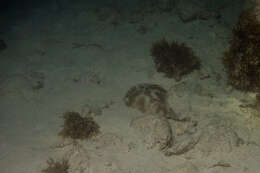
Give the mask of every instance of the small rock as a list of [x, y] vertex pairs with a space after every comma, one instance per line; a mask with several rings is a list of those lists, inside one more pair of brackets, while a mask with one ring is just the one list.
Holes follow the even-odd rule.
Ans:
[[163, 117], [146, 115], [148, 116], [145, 116], [139, 117], [133, 120], [130, 126], [135, 129], [140, 136], [140, 139], [142, 139], [146, 148], [149, 149], [157, 148], [162, 151], [166, 150], [172, 146], [173, 142], [172, 130], [170, 125], [168, 121]]
[[42, 81], [34, 81], [36, 82], [32, 83], [32, 89], [37, 90], [44, 88], [44, 82]]
[[137, 32], [142, 35], [146, 34], [148, 32], [148, 28], [146, 26], [142, 25], [137, 28]]

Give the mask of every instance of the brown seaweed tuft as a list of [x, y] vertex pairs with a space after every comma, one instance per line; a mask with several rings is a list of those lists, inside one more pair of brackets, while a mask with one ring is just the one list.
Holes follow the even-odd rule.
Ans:
[[151, 52], [151, 56], [154, 58], [154, 62], [156, 66], [158, 72], [160, 72], [164, 73], [166, 77], [170, 78], [174, 78], [176, 80], [180, 80], [183, 76], [188, 74], [192, 72], [193, 70], [198, 69], [199, 69], [200, 65], [200, 61], [199, 60], [194, 54], [191, 48], [187, 46], [183, 43], [177, 43], [175, 40], [170, 43], [165, 40], [166, 39], [162, 39], [154, 43], [150, 51]]
[[251, 11], [247, 10], [242, 12], [236, 25], [233, 29], [233, 37], [231, 41], [231, 45], [229, 49], [225, 54], [222, 60], [227, 72], [228, 78], [228, 83], [235, 88], [245, 91], [252, 91], [254, 92], [260, 89], [260, 29], [260, 23], [257, 19], [255, 15]]
[[100, 128], [98, 124], [94, 121], [92, 117], [83, 117], [77, 112], [68, 112], [70, 111], [63, 113], [64, 123], [63, 128], [59, 134], [61, 136], [65, 138], [80, 139], [88, 139], [92, 137], [97, 135], [100, 132], [99, 129]]
[[63, 159], [62, 161], [54, 161], [54, 159], [50, 158], [47, 161], [48, 166], [47, 168], [42, 170], [42, 173], [68, 173], [69, 167], [68, 160]]

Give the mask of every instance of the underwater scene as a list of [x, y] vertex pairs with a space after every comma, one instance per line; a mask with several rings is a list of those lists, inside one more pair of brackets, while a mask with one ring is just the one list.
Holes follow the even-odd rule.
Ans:
[[0, 173], [6, 173], [260, 173], [260, 0], [104, 0], [10, 0], [1, 2], [0, 9]]

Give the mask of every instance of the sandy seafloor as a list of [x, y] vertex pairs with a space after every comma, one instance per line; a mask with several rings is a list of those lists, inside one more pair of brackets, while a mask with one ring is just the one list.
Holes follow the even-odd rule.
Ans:
[[[254, 93], [243, 93], [232, 88], [226, 84], [226, 75], [220, 58], [228, 48], [232, 25], [236, 22], [239, 10], [223, 9], [221, 23], [215, 19], [203, 20], [196, 20], [184, 24], [174, 12], [146, 14], [142, 20], [132, 24], [128, 22], [134, 14], [126, 14], [122, 17], [112, 14], [106, 20], [106, 15], [99, 16], [95, 6], [87, 6], [76, 2], [68, 8], [61, 9], [42, 7], [37, 6], [26, 10], [14, 10], [10, 18], [10, 13], [1, 17], [6, 25], [2, 29], [0, 35], [7, 45], [7, 49], [0, 53], [0, 173], [34, 173], [39, 172], [47, 166], [46, 161], [50, 157], [58, 160], [64, 157], [68, 157], [72, 167], [69, 173], [203, 173], [258, 173], [260, 169], [260, 118], [254, 115], [253, 111], [240, 105], [254, 102]], [[182, 155], [166, 157], [156, 149], [145, 149], [135, 136], [133, 130], [129, 125], [132, 119], [142, 115], [138, 111], [125, 106], [123, 99], [128, 89], [139, 83], [146, 83], [159, 84], [168, 91], [170, 104], [177, 113], [187, 115], [198, 121], [199, 126], [210, 136], [208, 142], [200, 142], [190, 151]], [[202, 67], [199, 71], [195, 71], [178, 82], [173, 79], [169, 79], [156, 72], [150, 53], [152, 43], [164, 37], [169, 41], [174, 40], [183, 42], [192, 47], [195, 53], [201, 59]], [[85, 110], [87, 106], [95, 107], [97, 111], [94, 118], [101, 128], [101, 133], [95, 141], [81, 141], [82, 148], [69, 145], [57, 135], [63, 123], [61, 116], [63, 112], [70, 110], [81, 112]], [[243, 142], [234, 145], [228, 135], [231, 129]], [[221, 166], [213, 166], [218, 163], [225, 163]], [[207, 74], [211, 77], [202, 80]]]

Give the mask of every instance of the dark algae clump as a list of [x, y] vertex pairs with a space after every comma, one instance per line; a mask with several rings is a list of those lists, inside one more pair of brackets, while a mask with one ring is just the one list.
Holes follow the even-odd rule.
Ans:
[[59, 135], [65, 138], [80, 139], [88, 139], [92, 137], [97, 135], [99, 132], [99, 125], [94, 121], [92, 117], [82, 117], [79, 112], [75, 112], [71, 111], [73, 112], [66, 112], [63, 114], [64, 122], [63, 128], [60, 132]]
[[157, 71], [160, 72], [164, 73], [166, 77], [170, 78], [174, 78], [176, 80], [180, 80], [183, 76], [188, 74], [192, 72], [193, 70], [198, 69], [199, 69], [200, 65], [200, 61], [199, 60], [194, 54], [194, 53], [190, 47], [183, 43], [179, 43], [175, 41], [173, 41], [170, 43], [165, 40], [167, 39], [161, 39], [153, 44], [151, 49], [150, 51], [154, 61]]
[[48, 160], [47, 161], [48, 166], [47, 168], [42, 170], [42, 173], [68, 173], [69, 167], [68, 161], [64, 159], [61, 161], [55, 161], [51, 158]]

